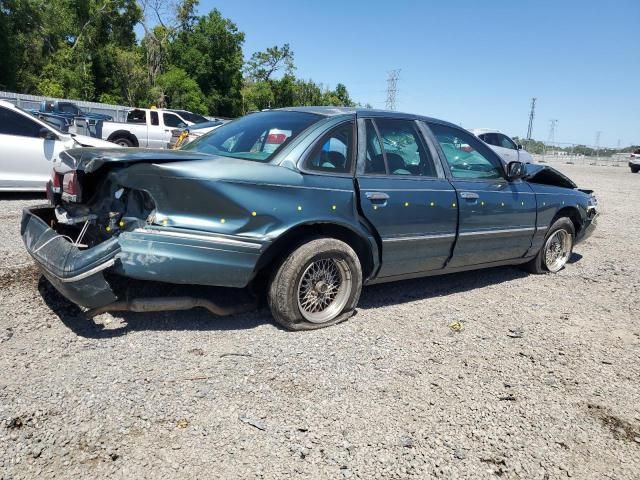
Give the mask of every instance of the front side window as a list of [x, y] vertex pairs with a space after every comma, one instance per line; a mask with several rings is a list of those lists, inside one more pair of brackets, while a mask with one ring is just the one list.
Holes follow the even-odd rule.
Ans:
[[440, 145], [450, 168], [451, 174], [454, 178], [467, 179], [494, 179], [503, 178], [502, 169], [490, 149], [471, 134], [453, 127], [430, 122], [429, 126]]
[[229, 123], [225, 124], [187, 144], [183, 149], [229, 157], [267, 162], [280, 150], [294, 139], [304, 130], [325, 117], [315, 114], [303, 112], [270, 111], [251, 114]]
[[163, 121], [165, 126], [172, 127], [183, 127], [187, 125], [177, 116], [169, 113], [168, 113], [163, 113]]
[[402, 120], [381, 118], [374, 121], [380, 135], [378, 140], [374, 132], [376, 130], [368, 127], [367, 138], [367, 162], [365, 168], [365, 173], [385, 173], [389, 175], [399, 175], [435, 177], [436, 173], [434, 163], [424, 146], [414, 122], [410, 120]]
[[504, 148], [513, 150], [517, 150], [517, 148], [515, 144], [510, 138], [505, 135], [501, 134], [497, 134], [498, 138], [500, 142], [499, 145], [500, 146]]
[[353, 153], [353, 123], [347, 123], [337, 127], [327, 134], [322, 138], [319, 145], [313, 150], [311, 155], [306, 160], [303, 167], [308, 170], [332, 173], [349, 173], [351, 169]]
[[25, 116], [6, 108], [0, 107], [0, 134], [39, 138], [40, 134], [40, 131], [43, 127], [38, 123]]

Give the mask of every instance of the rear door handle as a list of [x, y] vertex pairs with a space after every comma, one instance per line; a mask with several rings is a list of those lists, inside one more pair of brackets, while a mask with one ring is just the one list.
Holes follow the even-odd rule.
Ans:
[[479, 195], [473, 192], [461, 192], [460, 195], [461, 198], [468, 200], [477, 200], [479, 199]]

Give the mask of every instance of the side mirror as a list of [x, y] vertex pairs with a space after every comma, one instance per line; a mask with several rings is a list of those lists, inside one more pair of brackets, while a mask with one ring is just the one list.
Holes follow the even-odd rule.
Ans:
[[507, 166], [506, 170], [507, 176], [510, 181], [519, 179], [525, 176], [526, 172], [526, 167], [524, 163], [517, 161], [511, 161]]
[[57, 135], [50, 130], [44, 127], [42, 127], [39, 131], [39, 137], [44, 139], [47, 140], [58, 140], [58, 139]]
[[522, 150], [523, 148], [524, 147], [520, 144], [517, 144], [517, 148], [518, 150]]

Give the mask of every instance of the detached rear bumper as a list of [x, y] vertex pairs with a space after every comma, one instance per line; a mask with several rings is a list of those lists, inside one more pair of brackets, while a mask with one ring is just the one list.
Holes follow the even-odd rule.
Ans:
[[26, 249], [40, 267], [43, 273], [59, 292], [73, 302], [84, 307], [93, 308], [111, 303], [117, 299], [101, 272], [114, 266], [116, 261], [116, 255], [121, 251], [116, 238], [112, 239], [89, 250], [81, 251], [68, 240], [49, 227], [46, 221], [50, 222], [54, 219], [53, 208], [46, 206], [24, 209], [22, 218], [21, 233]]
[[56, 289], [74, 303], [87, 308], [97, 308], [114, 302], [119, 298], [103, 274], [107, 271], [131, 278], [181, 284], [210, 285], [243, 288], [252, 280], [260, 254], [270, 245], [269, 240], [203, 233], [174, 228], [150, 227], [122, 233], [90, 249], [81, 250], [49, 226], [55, 218], [53, 206], [27, 208], [23, 212], [21, 231], [23, 241], [27, 250]]

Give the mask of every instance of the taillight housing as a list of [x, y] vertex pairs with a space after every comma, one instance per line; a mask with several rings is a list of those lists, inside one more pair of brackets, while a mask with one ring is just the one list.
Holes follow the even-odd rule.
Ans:
[[79, 180], [77, 171], [75, 171], [64, 174], [62, 182], [62, 198], [67, 201], [73, 202], [77, 202], [81, 201], [81, 186]]
[[51, 188], [53, 193], [60, 194], [62, 191], [62, 175], [57, 173], [55, 170], [53, 170], [51, 180]]

